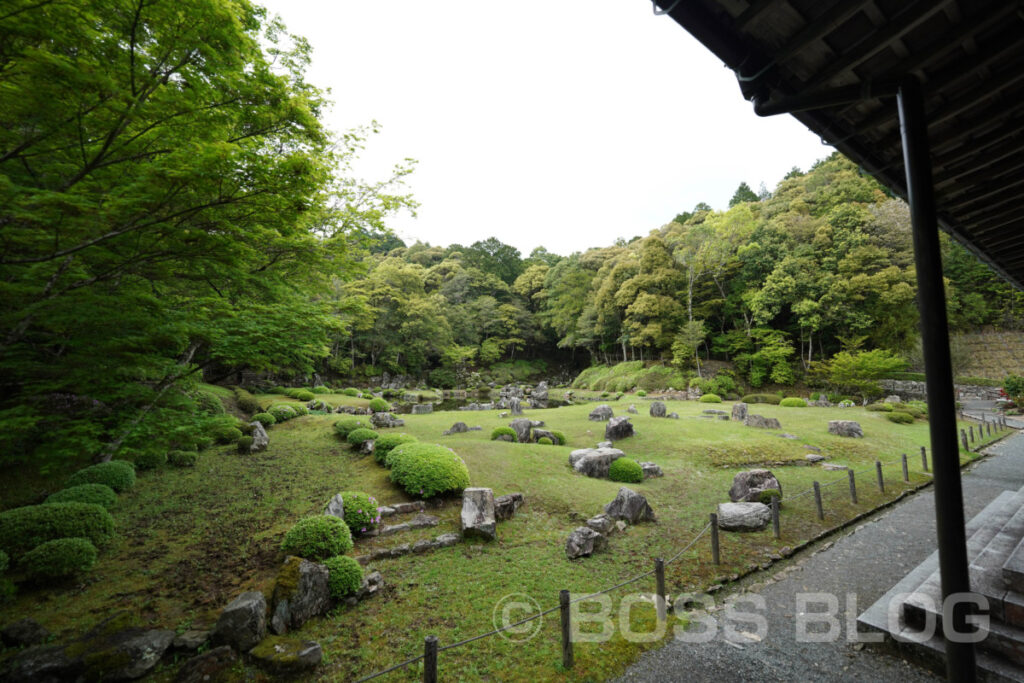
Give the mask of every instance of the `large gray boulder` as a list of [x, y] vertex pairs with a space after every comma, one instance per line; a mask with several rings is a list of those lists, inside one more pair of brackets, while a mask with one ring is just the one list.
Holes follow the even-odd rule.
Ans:
[[723, 503], [718, 505], [718, 525], [722, 530], [731, 531], [759, 531], [764, 529], [769, 523], [771, 519], [771, 511], [767, 505], [755, 502], [740, 502], [738, 503]]
[[732, 419], [738, 421], [745, 421], [748, 414], [748, 405], [743, 402], [738, 402], [734, 404], [733, 403], [731, 415]]
[[858, 422], [849, 420], [833, 420], [829, 421], [828, 430], [830, 434], [846, 437], [857, 438], [864, 438], [863, 430]]
[[281, 636], [291, 628], [299, 628], [309, 619], [326, 613], [332, 605], [329, 586], [329, 571], [326, 566], [290, 555], [285, 560], [277, 576], [272, 598], [272, 609], [271, 630]]
[[513, 396], [508, 399], [508, 406], [512, 415], [522, 415], [523, 413], [521, 399], [517, 397]]
[[447, 430], [442, 434], [446, 436], [453, 434], [468, 433], [469, 429], [468, 425], [464, 422], [458, 421], [453, 424], [452, 427]]
[[242, 593], [226, 606], [219, 617], [211, 638], [214, 643], [229, 645], [240, 652], [247, 652], [266, 637], [267, 624], [266, 616], [267, 604], [264, 595], [258, 591], [248, 591]]
[[471, 487], [464, 490], [461, 514], [461, 529], [464, 536], [474, 536], [490, 540], [494, 540], [496, 533], [495, 501], [492, 488]]
[[250, 453], [255, 453], [265, 450], [269, 444], [269, 437], [262, 423], [255, 421], [249, 424], [253, 427], [251, 434], [253, 441], [250, 447]]
[[119, 615], [115, 615], [90, 631], [76, 644], [76, 648], [83, 653], [85, 661], [85, 680], [124, 681], [139, 679], [149, 673], [161, 659], [175, 638], [174, 630], [148, 630], [134, 626], [119, 630], [113, 625], [122, 620]]
[[760, 415], [752, 414], [748, 414], [744, 420], [744, 425], [750, 427], [768, 429], [781, 429], [780, 421], [776, 418], [768, 418]]
[[31, 618], [22, 618], [3, 627], [0, 631], [0, 640], [6, 647], [22, 647], [40, 644], [49, 639], [50, 633], [47, 629]]
[[567, 540], [565, 548], [566, 555], [568, 559], [573, 559], [588, 556], [605, 547], [607, 542], [604, 536], [591, 528], [586, 526], [581, 526], [572, 531]]
[[640, 464], [642, 469], [644, 478], [660, 477], [664, 476], [663, 472], [660, 466], [652, 462], [641, 462]]
[[618, 441], [630, 437], [634, 435], [634, 428], [628, 417], [623, 416], [621, 417], [612, 417], [606, 425], [605, 434], [605, 439], [612, 441]]
[[249, 658], [259, 666], [269, 672], [278, 676], [289, 676], [309, 671], [315, 668], [321, 663], [323, 654], [321, 646], [316, 642], [289, 637], [271, 636], [255, 647], [249, 653]]
[[592, 421], [606, 421], [613, 417], [614, 414], [612, 408], [606, 404], [602, 404], [593, 409], [588, 415], [588, 419]]
[[325, 515], [332, 516], [344, 520], [344, 501], [341, 492], [333, 496], [328, 503], [323, 513]]
[[526, 418], [519, 418], [509, 423], [509, 427], [513, 429], [516, 433], [516, 438], [519, 443], [529, 443], [531, 440], [532, 421]]
[[370, 416], [370, 421], [374, 428], [391, 428], [404, 426], [404, 420], [398, 418], [388, 412], [381, 412], [379, 413], [375, 413]]
[[651, 417], [666, 417], [667, 413], [666, 405], [660, 401], [653, 401], [650, 405], [649, 409], [649, 413]]
[[644, 496], [626, 487], [621, 487], [614, 501], [604, 506], [604, 511], [612, 518], [626, 521], [633, 524], [643, 521], [652, 521], [656, 519], [655, 514]]
[[638, 410], [634, 404], [630, 404], [627, 409], [627, 413], [632, 414], [638, 414]]
[[494, 500], [495, 512], [495, 517], [496, 521], [505, 521], [512, 518], [524, 502], [524, 497], [522, 493], [513, 493], [496, 497]]
[[411, 413], [415, 415], [430, 414], [432, 413], [434, 407], [432, 403], [426, 403], [424, 404], [415, 404], [411, 406]]
[[739, 472], [735, 476], [728, 494], [732, 502], [757, 502], [761, 492], [774, 489], [779, 491], [780, 497], [782, 492], [781, 484], [769, 470], [763, 469], [754, 469], [749, 471]]
[[597, 448], [595, 449], [579, 449], [571, 452], [569, 458], [569, 464], [576, 471], [586, 476], [594, 478], [607, 478], [612, 461], [625, 456], [623, 451], [613, 448]]
[[615, 529], [615, 521], [607, 513], [601, 513], [587, 520], [586, 526], [601, 534], [606, 536], [612, 533]]
[[174, 679], [174, 683], [205, 683], [228, 680], [228, 672], [238, 660], [238, 656], [231, 647], [225, 645], [217, 647], [195, 656], [185, 662], [179, 670]]
[[532, 440], [536, 442], [543, 438], [547, 438], [555, 445], [559, 445], [559, 439], [550, 431], [542, 429], [538, 429], [534, 428], [532, 434]]
[[549, 388], [546, 381], [541, 381], [533, 390], [531, 394], [531, 399], [542, 401], [547, 401], [549, 397]]

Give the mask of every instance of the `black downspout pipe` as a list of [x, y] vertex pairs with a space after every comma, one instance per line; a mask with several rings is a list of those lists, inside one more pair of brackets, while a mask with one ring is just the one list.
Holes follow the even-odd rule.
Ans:
[[[933, 456], [935, 506], [942, 594], [944, 599], [970, 591], [963, 501], [959, 465], [959, 446], [957, 441], [955, 400], [933, 180], [922, 86], [915, 77], [909, 76], [901, 82], [898, 93], [898, 105], [914, 246], [923, 353], [925, 362], [930, 438]], [[957, 609], [952, 624], [944, 624], [947, 681], [976, 681], [976, 657], [973, 643], [952, 642], [949, 638], [950, 627], [961, 633], [969, 633], [964, 612]]]

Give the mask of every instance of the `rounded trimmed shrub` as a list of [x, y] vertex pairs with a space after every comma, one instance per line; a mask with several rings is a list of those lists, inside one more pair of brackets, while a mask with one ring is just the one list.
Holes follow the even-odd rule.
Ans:
[[258, 413], [253, 415], [252, 419], [262, 424], [264, 428], [268, 428], [276, 424], [277, 420], [272, 414], [263, 412], [265, 413]]
[[377, 439], [379, 434], [377, 432], [367, 428], [359, 428], [349, 432], [346, 438], [347, 442], [354, 448], [360, 448], [364, 442]]
[[242, 434], [241, 430], [233, 426], [219, 426], [214, 429], [211, 435], [215, 441], [220, 444], [227, 444], [237, 440]]
[[167, 453], [156, 451], [147, 451], [141, 453], [135, 457], [134, 464], [137, 470], [141, 471], [157, 469], [167, 463]]
[[795, 397], [788, 397], [781, 400], [779, 405], [783, 407], [807, 407], [807, 402], [803, 398]]
[[223, 404], [217, 396], [209, 390], [198, 389], [193, 397], [198, 412], [209, 415], [222, 415], [226, 412]]
[[778, 405], [781, 401], [781, 397], [776, 394], [749, 394], [742, 397], [740, 400], [745, 403], [752, 404], [760, 403]]
[[894, 411], [886, 414], [886, 418], [893, 423], [904, 424], [910, 424], [914, 422], [914, 416], [909, 413], [901, 411]]
[[613, 481], [631, 483], [638, 483], [643, 481], [643, 471], [641, 465], [636, 461], [630, 458], [621, 457], [613, 461], [609, 468], [609, 478]]
[[45, 504], [72, 502], [95, 504], [100, 505], [106, 509], [113, 507], [117, 501], [117, 493], [111, 488], [103, 484], [82, 484], [63, 489], [52, 494], [46, 498]]
[[372, 530], [381, 521], [376, 498], [362, 492], [352, 491], [340, 492], [344, 505], [344, 520], [353, 535], [365, 533]]
[[[236, 403], [241, 411], [250, 414], [261, 412], [261, 407], [257, 399], [249, 392], [239, 387], [235, 387], [234, 391]], [[273, 393], [279, 393], [274, 390]]]
[[295, 412], [297, 417], [304, 416], [309, 414], [309, 410], [306, 405], [298, 404], [288, 406]]
[[251, 454], [251, 449], [254, 442], [254, 437], [250, 436], [243, 436], [238, 440], [237, 445], [237, 449], [239, 453], [244, 454]]
[[701, 396], [699, 400], [700, 403], [721, 403], [722, 399], [719, 395], [711, 393], [706, 393]]
[[373, 394], [369, 392], [364, 392], [360, 394], [360, 397], [369, 400], [371, 400], [375, 398], [374, 394]]
[[363, 572], [362, 566], [353, 558], [346, 556], [336, 556], [326, 560], [323, 564], [327, 567], [329, 574], [328, 583], [331, 597], [336, 600], [342, 599], [356, 592], [362, 584]]
[[327, 394], [331, 393], [330, 388], [322, 384], [320, 385], [315, 385], [312, 389], [313, 394]]
[[322, 560], [349, 552], [353, 546], [350, 530], [343, 520], [329, 515], [314, 515], [299, 520], [285, 535], [281, 547], [283, 552], [313, 560]]
[[646, 397], [647, 393], [645, 390], [641, 389], [636, 392], [637, 397]]
[[343, 439], [347, 438], [349, 433], [357, 429], [366, 428], [368, 422], [352, 417], [347, 417], [341, 419], [334, 423], [334, 429], [337, 435]]
[[778, 497], [781, 505], [782, 496], [781, 491], [777, 489], [766, 489], [758, 493], [758, 502], [771, 506], [771, 499], [774, 497]]
[[82, 484], [93, 483], [104, 484], [119, 493], [130, 490], [134, 486], [136, 479], [135, 468], [130, 462], [122, 460], [112, 460], [84, 468], [73, 473], [66, 482], [65, 487], [76, 486]]
[[19, 556], [44, 542], [60, 538], [79, 537], [89, 539], [95, 545], [101, 545], [111, 538], [114, 532], [114, 522], [112, 516], [102, 505], [77, 502], [64, 502], [20, 507], [0, 512], [0, 548], [13, 557]]
[[283, 423], [298, 416], [293, 407], [289, 404], [279, 404], [269, 408], [267, 412], [274, 417], [276, 423]]
[[95, 565], [98, 553], [94, 544], [86, 538], [69, 537], [56, 539], [42, 543], [26, 553], [21, 559], [20, 566], [31, 580], [57, 579], [66, 578], [90, 571]]
[[847, 408], [854, 407], [855, 403], [849, 399], [841, 399], [837, 404], [838, 407], [843, 408]]
[[387, 456], [394, 448], [402, 444], [416, 442], [416, 438], [410, 435], [403, 433], [396, 434], [392, 433], [379, 436], [375, 441], [374, 454], [374, 458], [380, 464], [384, 464]]
[[866, 410], [876, 412], [892, 412], [894, 408], [893, 404], [889, 403], [876, 402], [868, 405], [865, 408]]
[[470, 482], [469, 472], [463, 460], [451, 450], [443, 446], [416, 442], [401, 445], [393, 449], [385, 461], [391, 468], [390, 479], [405, 490], [409, 495], [429, 498], [448, 493], [458, 492], [469, 486]]
[[893, 410], [897, 410], [911, 414], [914, 418], [922, 417], [924, 416], [924, 412], [914, 405], [903, 404]]
[[380, 412], [386, 412], [392, 410], [390, 405], [384, 398], [376, 397], [369, 401], [369, 409], [375, 413]]
[[[199, 455], [196, 451], [173, 450], [168, 452], [167, 457], [168, 461], [171, 466], [179, 468], [190, 467], [194, 467]], [[252, 437], [242, 437], [242, 439], [247, 438], [252, 439]]]
[[357, 389], [353, 387], [346, 387], [341, 393], [346, 396], [355, 397], [359, 397], [361, 392]]
[[547, 437], [542, 437], [536, 441], [537, 444], [546, 445], [553, 445], [553, 440]]
[[301, 401], [309, 401], [314, 399], [315, 395], [312, 391], [305, 389], [287, 389], [284, 393], [291, 398]]
[[517, 438], [515, 430], [510, 427], [504, 426], [499, 426], [492, 431], [490, 438], [492, 440], [496, 440], [503, 435], [510, 436], [512, 442], [516, 442]]
[[567, 442], [567, 438], [564, 433], [559, 431], [553, 430], [549, 430], [552, 435], [554, 436], [557, 441], [557, 445], [566, 445]]

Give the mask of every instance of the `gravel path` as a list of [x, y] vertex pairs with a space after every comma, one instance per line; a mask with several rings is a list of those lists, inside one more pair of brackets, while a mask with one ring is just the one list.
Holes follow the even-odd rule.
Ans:
[[[766, 627], [761, 638], [756, 634], [726, 636], [721, 626], [713, 640], [704, 644], [677, 640], [645, 654], [617, 680], [622, 682], [709, 681], [822, 681], [843, 680], [916, 682], [941, 680], [929, 672], [883, 652], [852, 641], [857, 616], [935, 549], [934, 494], [930, 486], [833, 541], [778, 565], [778, 572], [742, 587], [744, 596], [761, 596], [765, 605], [763, 609], [739, 608], [765, 618]], [[1015, 434], [986, 450], [994, 455], [971, 466], [962, 476], [966, 519], [970, 519], [1002, 491], [1024, 487], [1024, 434]], [[827, 593], [836, 596], [836, 638], [829, 642], [802, 642], [797, 638], [798, 594]], [[829, 625], [821, 622], [808, 625], [804, 632], [827, 632]], [[811, 604], [806, 613], [826, 612], [824, 603]], [[750, 623], [732, 622], [740, 631], [757, 631]], [[713, 613], [723, 625], [728, 621], [721, 610]]]

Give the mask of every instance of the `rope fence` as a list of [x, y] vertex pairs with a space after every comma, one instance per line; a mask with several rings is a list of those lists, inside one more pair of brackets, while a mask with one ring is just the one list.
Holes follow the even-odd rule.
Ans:
[[[490, 637], [542, 618], [555, 612], [560, 612], [563, 668], [572, 668], [574, 664], [573, 642], [571, 636], [571, 605], [586, 601], [654, 576], [656, 580], [655, 602], [659, 620], [664, 621], [667, 617], [668, 596], [665, 588], [664, 567], [676, 561], [710, 532], [713, 565], [721, 565], [718, 516], [712, 512], [709, 521], [686, 545], [667, 560], [655, 557], [653, 570], [639, 574], [607, 588], [585, 595], [571, 598], [568, 590], [559, 591], [559, 604], [520, 620], [445, 646], [439, 646], [437, 636], [425, 637], [423, 654], [405, 660], [388, 668], [359, 679], [355, 683], [365, 683], [413, 664], [424, 661], [423, 683], [436, 683], [438, 654]], [[889, 460], [876, 460], [871, 467], [858, 470], [845, 469], [845, 475], [824, 483], [814, 481], [811, 487], [785, 497], [788, 505], [813, 494], [818, 521], [825, 519], [822, 491], [845, 482], [849, 484], [850, 503], [858, 505], [857, 476], [874, 475], [879, 493], [885, 494], [884, 467], [900, 465], [903, 484], [909, 484], [911, 473], [931, 477], [926, 447], [921, 447], [918, 466], [912, 469], [910, 464], [911, 460], [906, 453]], [[776, 539], [781, 538], [780, 498], [772, 495], [770, 507], [772, 531]], [[997, 432], [1009, 429], [1004, 419], [985, 420], [978, 424], [978, 441], [984, 438], [983, 428], [990, 437], [993, 429]], [[969, 430], [960, 429], [961, 445], [969, 451], [968, 443], [975, 443], [973, 424]]]

